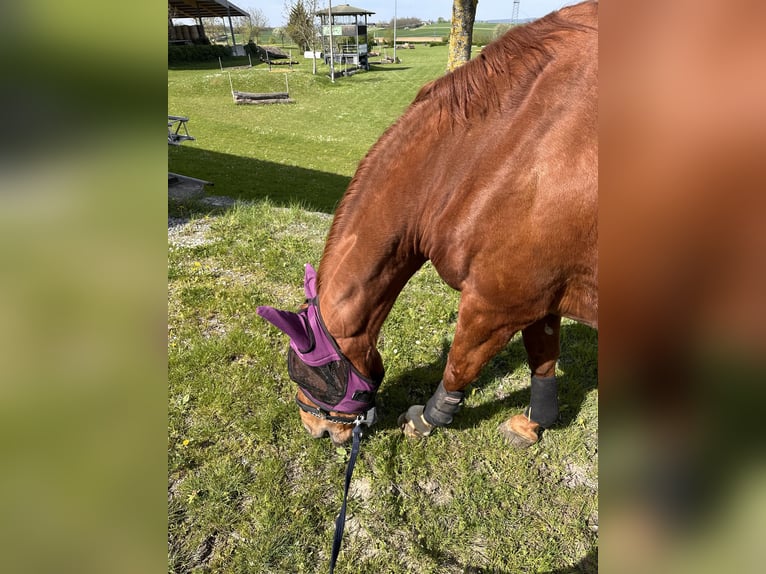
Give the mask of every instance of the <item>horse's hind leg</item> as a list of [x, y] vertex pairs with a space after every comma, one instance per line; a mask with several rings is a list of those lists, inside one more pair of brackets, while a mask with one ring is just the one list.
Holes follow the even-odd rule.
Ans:
[[559, 341], [561, 318], [555, 315], [549, 315], [521, 330], [531, 372], [531, 392], [530, 405], [524, 415], [515, 415], [500, 425], [500, 431], [514, 446], [527, 447], [537, 442], [540, 429], [552, 426], [558, 418], [557, 386], [555, 376], [555, 366], [560, 353]]
[[483, 366], [499, 351], [506, 345], [510, 338], [522, 325], [509, 324], [507, 316], [493, 308], [489, 307], [479, 299], [469, 297], [464, 293], [461, 300], [454, 340], [450, 350], [442, 381], [434, 394], [426, 405], [414, 405], [399, 418], [399, 424], [406, 435], [417, 437], [427, 436], [435, 427], [449, 424], [459, 409], [463, 399], [463, 389], [477, 378]]

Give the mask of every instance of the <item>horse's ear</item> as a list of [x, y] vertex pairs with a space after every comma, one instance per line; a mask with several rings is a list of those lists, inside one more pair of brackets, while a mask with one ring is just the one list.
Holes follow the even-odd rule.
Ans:
[[279, 310], [268, 306], [261, 306], [256, 309], [258, 314], [288, 335], [296, 344], [299, 349], [305, 349], [311, 346], [311, 337], [307, 330], [307, 326], [303, 319], [297, 314], [292, 312]]
[[316, 278], [317, 274], [313, 267], [312, 267], [308, 262], [305, 266], [304, 287], [305, 294], [307, 299], [311, 299], [315, 298], [317, 294], [316, 289]]

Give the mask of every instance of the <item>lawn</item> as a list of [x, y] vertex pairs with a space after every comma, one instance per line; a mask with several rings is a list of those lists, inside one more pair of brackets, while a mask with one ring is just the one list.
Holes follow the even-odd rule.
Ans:
[[[221, 72], [218, 63], [168, 71], [168, 113], [189, 116], [189, 130], [198, 139], [169, 149], [169, 170], [215, 182], [207, 191], [241, 200], [233, 208], [213, 208], [199, 202], [169, 203], [168, 308], [168, 572], [327, 572], [335, 515], [339, 509], [348, 448], [335, 449], [327, 440], [312, 440], [301, 427], [285, 365], [286, 338], [254, 313], [259, 304], [295, 309], [302, 301], [303, 263], [318, 263], [333, 210], [366, 150], [404, 109], [424, 83], [442, 74], [446, 66], [446, 47], [420, 48], [402, 53], [403, 62], [331, 82], [323, 73], [313, 77], [309, 60], [289, 72], [269, 72], [265, 66]], [[396, 417], [411, 404], [425, 402], [438, 383], [455, 326], [458, 295], [445, 286], [429, 264], [406, 287], [383, 328], [379, 346], [388, 372], [378, 398], [380, 421], [364, 439], [352, 485], [346, 536], [336, 572], [437, 573], [571, 572], [574, 564], [586, 572], [596, 572], [598, 507], [597, 494], [597, 335], [591, 329], [566, 321], [562, 330], [562, 356], [559, 363], [561, 424], [546, 432], [541, 443], [523, 452], [509, 448], [496, 430], [501, 422], [524, 408], [530, 395], [523, 346], [518, 335], [487, 367], [468, 391], [465, 406], [452, 426], [421, 442], [406, 440], [396, 426]], [[231, 99], [228, 72], [236, 90], [283, 91], [286, 76], [294, 105], [236, 106]]]
[[[436, 42], [449, 38], [451, 27], [450, 21], [423, 25], [415, 28], [401, 26], [397, 28], [397, 39], [401, 38], [403, 42], [409, 37], [421, 37], [432, 36]], [[287, 36], [282, 37], [274, 33], [274, 28], [261, 30], [255, 43], [264, 45], [273, 44], [281, 47], [290, 40]], [[492, 35], [498, 27], [498, 23], [476, 21], [473, 29], [477, 37], [485, 38]], [[389, 27], [382, 28], [370, 25], [368, 29], [369, 37], [379, 37], [393, 34], [393, 28]], [[245, 35], [236, 33], [237, 44], [242, 45], [247, 43], [248, 39]]]
[[[318, 76], [311, 75], [311, 60], [295, 56], [301, 62], [291, 71], [274, 66], [271, 72], [264, 63], [248, 69], [236, 66], [248, 63], [247, 57], [226, 62], [222, 73], [217, 61], [204, 68], [170, 70], [168, 81], [168, 114], [189, 116], [189, 130], [198, 140], [169, 149], [169, 170], [214, 182], [213, 193], [246, 199], [268, 198], [282, 205], [298, 202], [312, 209], [330, 212], [342, 194], [359, 161], [384, 130], [402, 113], [424, 83], [444, 73], [446, 66], [446, 47], [412, 49], [400, 55], [401, 64], [373, 65], [373, 71], [330, 82], [326, 75], [328, 68], [322, 64]], [[286, 91], [286, 83], [294, 104], [264, 106], [234, 105], [230, 91], [229, 74], [234, 90], [252, 92]]]
[[[451, 32], [451, 23], [442, 23], [428, 24], [415, 28], [406, 29], [402, 28], [397, 28], [397, 41], [405, 41], [411, 37], [421, 38], [428, 37], [433, 37], [435, 41], [447, 40]], [[474, 35], [478, 39], [491, 37], [499, 25], [494, 23], [480, 22], [475, 22], [473, 29]], [[392, 34], [392, 28], [387, 28], [383, 29], [377, 28], [375, 35], [379, 37], [388, 34]]]

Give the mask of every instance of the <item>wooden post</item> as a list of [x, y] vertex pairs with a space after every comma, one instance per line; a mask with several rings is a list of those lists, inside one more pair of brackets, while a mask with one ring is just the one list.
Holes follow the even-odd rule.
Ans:
[[333, 35], [333, 30], [332, 28], [333, 24], [332, 19], [331, 4], [331, 0], [329, 0], [328, 3], [329, 30], [330, 34], [330, 69], [331, 81], [333, 84], [335, 79], [334, 70], [334, 58]]
[[396, 0], [395, 0], [394, 5], [395, 3], [394, 12], [394, 19], [393, 42], [393, 58], [395, 64], [396, 62], [396, 52], [397, 30], [397, 4]]
[[[359, 41], [358, 26], [357, 24], [357, 48], [356, 52], [357, 56], [356, 60], [357, 64], [357, 67], [361, 67], [361, 54], [360, 49], [361, 49]], [[357, 15], [357, 23], [358, 25], [358, 20], [359, 18]]]
[[[232, 44], [235, 49], [236, 46], [236, 41], [234, 33], [233, 27], [230, 10], [230, 5], [228, 0], [226, 0], [227, 15], [228, 17], [232, 39]], [[236, 56], [236, 50], [234, 49], [233, 51]]]

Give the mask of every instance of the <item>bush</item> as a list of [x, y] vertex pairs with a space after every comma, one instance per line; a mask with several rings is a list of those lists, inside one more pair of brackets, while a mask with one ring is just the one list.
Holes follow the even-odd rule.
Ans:
[[494, 38], [498, 38], [504, 35], [512, 26], [511, 24], [498, 24], [495, 28], [493, 32], [493, 34]]
[[259, 51], [258, 47], [253, 40], [250, 40], [244, 47], [246, 54], [250, 55], [251, 56], [257, 56], [259, 55]]
[[493, 33], [488, 31], [482, 30], [474, 31], [473, 36], [472, 42], [474, 45], [483, 46], [490, 43], [494, 38]]
[[210, 45], [170, 45], [168, 48], [168, 63], [177, 63], [203, 61], [218, 59], [218, 57], [227, 58], [231, 57], [232, 53], [230, 46]]

